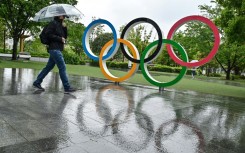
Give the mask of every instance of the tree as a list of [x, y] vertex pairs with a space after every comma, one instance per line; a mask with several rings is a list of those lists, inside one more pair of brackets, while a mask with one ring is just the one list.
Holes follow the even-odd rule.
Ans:
[[152, 36], [152, 31], [151, 29], [148, 33], [145, 25], [139, 25], [137, 26], [130, 31], [127, 39], [135, 45], [139, 52], [140, 53], [142, 53], [145, 48], [146, 48], [148, 44], [149, 45], [150, 42], [149, 42]]
[[54, 3], [66, 3], [75, 5], [78, 2], [75, 0], [54, 0], [56, 1], [48, 0], [1, 0], [0, 7], [0, 18], [3, 18], [6, 25], [10, 33], [10, 37], [14, 38], [13, 39], [13, 47], [12, 60], [16, 60], [17, 58], [17, 48], [19, 40], [20, 37], [34, 26], [35, 26], [39, 23], [34, 23], [31, 19], [35, 14], [37, 12], [42, 8], [47, 5]]
[[[128, 35], [127, 40], [128, 40], [135, 45], [139, 52], [140, 55], [150, 43], [150, 41], [152, 41], [156, 38], [152, 38], [153, 36], [153, 29], [149, 30], [145, 25], [139, 25], [130, 30]], [[122, 27], [121, 25], [119, 32], [121, 33], [122, 31], [125, 27], [125, 25], [123, 25]], [[124, 59], [123, 60], [124, 62]]]
[[81, 54], [84, 53], [81, 45], [81, 38], [84, 32], [85, 28], [85, 26], [83, 24], [74, 22], [68, 21], [68, 25], [67, 23], [68, 29], [68, 44], [75, 53], [79, 55], [83, 55]]
[[4, 40], [5, 42], [4, 37], [6, 37], [6, 27], [3, 23], [3, 21], [0, 17], [0, 48], [4, 47]]
[[[104, 31], [104, 25], [100, 24], [101, 25], [98, 25], [94, 28], [92, 30], [90, 37], [89, 36], [90, 42], [93, 42], [95, 38], [99, 36], [99, 35], [104, 33], [105, 29]], [[97, 19], [94, 15], [92, 18], [92, 21], [98, 20]]]
[[[200, 22], [193, 21], [191, 22], [186, 23], [186, 29], [182, 31], [180, 30], [177, 32], [173, 39], [180, 43], [188, 53], [189, 60], [201, 60], [207, 56], [210, 52], [214, 44], [214, 36], [210, 28], [205, 24]], [[212, 59], [212, 61], [206, 64], [205, 64], [207, 72], [207, 76], [209, 76], [209, 70], [211, 67], [215, 67], [215, 63]]]
[[236, 68], [242, 70], [244, 65], [244, 58], [245, 52], [244, 48], [245, 42], [245, 0], [217, 0], [211, 2], [215, 3], [215, 7], [204, 5], [200, 6], [200, 9], [204, 12], [208, 14], [205, 14], [213, 19], [214, 19], [215, 23], [219, 26], [222, 37], [222, 44], [220, 49], [218, 53], [215, 58], [221, 66], [226, 73], [226, 79], [229, 80], [231, 71], [232, 70]]
[[103, 33], [99, 35], [94, 39], [95, 40], [91, 42], [91, 50], [93, 51], [94, 55], [95, 53], [98, 57], [100, 53], [103, 46], [109, 41], [113, 39], [113, 34], [111, 33]]

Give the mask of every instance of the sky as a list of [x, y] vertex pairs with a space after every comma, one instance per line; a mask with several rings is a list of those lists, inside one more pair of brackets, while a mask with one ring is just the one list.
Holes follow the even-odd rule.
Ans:
[[[122, 1], [116, 0], [78, 0], [77, 8], [85, 15], [82, 19], [82, 23], [86, 26], [92, 22], [92, 17], [95, 16], [95, 17], [107, 20], [114, 25], [115, 29], [118, 31], [121, 26], [126, 24], [135, 18], [144, 17], [150, 18], [158, 24], [164, 34], [164, 38], [166, 36], [172, 25], [180, 19], [186, 16], [195, 15], [202, 15], [197, 5], [202, 5], [204, 4], [211, 5], [210, 0], [120, 0]], [[108, 29], [109, 31], [109, 26]]]

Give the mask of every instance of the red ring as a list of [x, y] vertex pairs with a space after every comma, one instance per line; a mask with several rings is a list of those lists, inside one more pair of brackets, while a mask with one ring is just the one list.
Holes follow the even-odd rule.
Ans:
[[191, 20], [197, 20], [207, 24], [211, 29], [213, 31], [215, 40], [214, 41], [214, 45], [212, 49], [208, 55], [208, 56], [197, 62], [193, 63], [188, 62], [184, 62], [176, 56], [171, 45], [167, 44], [167, 50], [170, 57], [177, 63], [182, 66], [193, 67], [195, 67], [203, 65], [210, 61], [215, 55], [217, 52], [219, 48], [220, 42], [220, 37], [218, 28], [215, 25], [212, 21], [202, 16], [198, 16], [194, 15], [192, 16], [188, 16], [181, 19], [174, 24], [171, 28], [168, 34], [167, 39], [169, 39], [171, 40], [173, 36], [177, 29], [185, 23]]

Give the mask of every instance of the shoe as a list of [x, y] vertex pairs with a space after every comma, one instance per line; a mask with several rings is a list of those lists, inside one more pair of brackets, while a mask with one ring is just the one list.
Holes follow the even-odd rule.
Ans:
[[76, 91], [76, 89], [71, 87], [67, 89], [65, 89], [65, 93], [71, 93]]
[[33, 86], [39, 90], [44, 91], [46, 90], [39, 84], [33, 83]]

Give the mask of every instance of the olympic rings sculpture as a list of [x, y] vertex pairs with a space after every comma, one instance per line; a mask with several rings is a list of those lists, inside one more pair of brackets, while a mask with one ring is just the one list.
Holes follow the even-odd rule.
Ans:
[[[135, 74], [138, 69], [139, 65], [140, 65], [143, 75], [147, 81], [156, 86], [161, 87], [165, 87], [173, 85], [180, 81], [183, 77], [187, 71], [187, 67], [195, 67], [203, 65], [210, 61], [214, 57], [217, 52], [219, 48], [220, 43], [220, 39], [219, 30], [211, 20], [202, 16], [192, 15], [194, 16], [188, 16], [183, 18], [178, 21], [171, 27], [166, 39], [163, 39], [161, 30], [157, 24], [152, 20], [148, 18], [138, 18], [133, 20], [127, 24], [123, 30], [119, 39], [117, 37], [116, 31], [112, 24], [108, 21], [103, 19], [99, 19], [91, 22], [85, 30], [82, 39], [83, 48], [87, 56], [93, 60], [98, 61], [102, 72], [105, 77], [111, 81], [120, 82], [124, 81], [128, 79]], [[176, 42], [171, 40], [178, 28], [187, 22], [191, 21], [199, 21], [204, 23], [208, 25], [213, 32], [214, 36], [214, 45], [210, 52], [206, 57], [199, 61], [193, 63], [189, 62], [187, 54], [183, 47]], [[170, 57], [178, 64], [182, 66], [180, 73], [174, 80], [167, 82], [161, 82], [154, 79], [149, 72], [147, 68], [147, 63], [151, 62], [156, 59], [159, 54], [162, 50], [163, 44], [167, 44], [167, 50]], [[129, 41], [127, 39], [129, 32], [132, 28], [141, 23], [148, 23], [152, 25], [156, 29], [158, 36], [158, 40], [153, 42], [147, 46], [140, 56], [138, 51], [136, 47]], [[96, 56], [93, 52], [90, 47], [89, 40], [89, 36], [94, 28], [100, 24], [104, 24], [108, 25], [111, 29], [113, 34], [113, 39], [105, 44], [100, 52], [100, 56]], [[121, 77], [117, 77], [111, 74], [108, 69], [106, 65], [106, 61], [114, 56], [118, 50], [119, 46], [121, 49], [123, 54], [129, 61], [133, 62], [133, 66], [126, 75]], [[172, 46], [174, 46], [179, 50], [183, 60], [179, 59], [174, 52]], [[133, 55], [131, 55], [127, 48], [128, 47], [130, 49]], [[150, 54], [153, 49], [156, 51], [150, 55]]]

